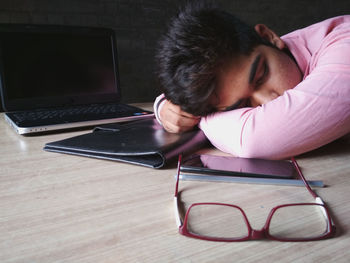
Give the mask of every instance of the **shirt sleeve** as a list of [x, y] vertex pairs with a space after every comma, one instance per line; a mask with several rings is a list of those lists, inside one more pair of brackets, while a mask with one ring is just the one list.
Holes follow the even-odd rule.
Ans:
[[200, 127], [213, 145], [223, 151], [237, 156], [254, 158], [281, 159], [300, 154], [312, 150], [328, 143], [350, 132], [350, 56], [343, 56], [350, 53], [350, 40], [341, 43], [328, 51], [325, 56], [318, 60], [319, 64], [299, 85], [292, 89], [287, 91], [281, 96], [276, 99], [256, 108], [245, 108], [227, 112], [216, 113], [203, 118], [200, 123]]

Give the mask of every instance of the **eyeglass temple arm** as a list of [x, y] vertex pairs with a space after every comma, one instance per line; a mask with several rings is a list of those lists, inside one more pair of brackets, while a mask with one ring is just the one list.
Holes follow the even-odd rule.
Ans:
[[319, 198], [315, 192], [313, 191], [307, 181], [303, 175], [299, 166], [294, 157], [291, 158], [293, 164], [297, 171], [299, 176], [302, 180], [310, 194], [316, 199], [317, 198]]
[[174, 201], [174, 212], [177, 226], [180, 227], [182, 226], [182, 221], [180, 217], [179, 209], [178, 196], [179, 176], [180, 172], [180, 167], [182, 159], [182, 155], [180, 154], [179, 156], [177, 168], [176, 184], [175, 188]]
[[180, 169], [182, 158], [182, 154], [180, 154], [178, 159], [177, 170], [176, 183], [175, 188], [175, 192], [174, 196], [177, 197], [178, 193], [179, 179]]
[[[323, 207], [321, 209], [323, 214], [325, 218], [328, 218], [328, 215], [326, 210], [324, 207], [326, 206], [322, 199], [318, 196], [317, 195], [312, 189], [303, 175], [299, 166], [294, 157], [291, 158], [291, 159], [298, 173], [298, 174], [304, 183], [306, 187], [310, 194], [314, 197], [317, 204], [323, 205]], [[330, 218], [332, 226], [333, 227], [335, 227], [335, 225], [331, 217]]]
[[178, 198], [176, 197], [174, 197], [174, 211], [176, 223], [177, 227], [181, 227], [183, 225], [182, 221], [180, 217], [179, 209]]
[[[321, 208], [321, 210], [326, 220], [328, 218], [328, 214], [325, 208], [326, 206], [326, 205], [320, 197], [316, 197], [316, 200], [315, 198], [316, 203], [322, 205]], [[331, 224], [331, 227], [335, 228], [335, 225], [333, 221], [331, 216], [329, 216]]]

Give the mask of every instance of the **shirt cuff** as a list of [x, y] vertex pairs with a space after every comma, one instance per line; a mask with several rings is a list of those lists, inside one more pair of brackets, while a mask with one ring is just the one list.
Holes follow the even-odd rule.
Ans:
[[153, 107], [155, 115], [156, 118], [159, 123], [160, 124], [162, 125], [159, 115], [159, 113], [161, 109], [164, 105], [164, 104], [166, 101], [165, 95], [163, 94], [161, 94], [161, 95], [157, 97], [154, 103]]

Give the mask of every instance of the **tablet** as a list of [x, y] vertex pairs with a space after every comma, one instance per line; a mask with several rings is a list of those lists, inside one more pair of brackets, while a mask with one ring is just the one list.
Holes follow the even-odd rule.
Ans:
[[203, 155], [192, 155], [183, 161], [180, 167], [181, 172], [209, 175], [250, 177], [267, 178], [271, 178], [290, 179], [295, 177], [295, 169], [293, 164], [291, 161], [283, 160], [270, 160], [247, 158], [243, 158], [227, 156]]

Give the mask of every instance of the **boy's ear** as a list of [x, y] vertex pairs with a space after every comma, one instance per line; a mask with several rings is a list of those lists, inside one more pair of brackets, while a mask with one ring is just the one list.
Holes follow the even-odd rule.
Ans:
[[281, 50], [285, 48], [285, 45], [283, 41], [278, 35], [265, 25], [263, 24], [258, 24], [254, 27], [255, 29], [255, 30], [261, 37], [269, 42]]

